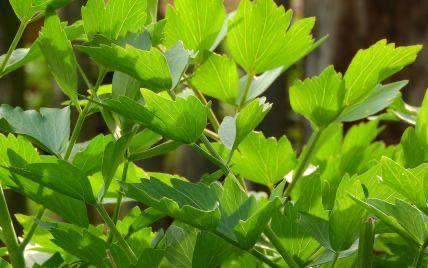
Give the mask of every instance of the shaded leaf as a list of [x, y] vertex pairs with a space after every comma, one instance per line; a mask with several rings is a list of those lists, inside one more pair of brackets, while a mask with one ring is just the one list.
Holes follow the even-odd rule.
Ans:
[[271, 107], [271, 103], [266, 103], [266, 99], [263, 97], [252, 101], [248, 104], [238, 113], [234, 117], [226, 116], [220, 126], [219, 131], [220, 139], [225, 146], [230, 149], [236, 149], [241, 142], [251, 131], [255, 129], [264, 118], [266, 114], [270, 111]]
[[111, 46], [101, 45], [97, 47], [85, 46], [75, 46], [78, 50], [88, 55], [98, 63], [103, 65], [109, 69], [122, 72], [140, 80], [143, 87], [156, 91], [169, 90], [172, 84], [169, 68], [165, 58], [159, 50], [153, 48], [149, 51], [140, 50], [128, 44], [125, 48], [112, 44]]
[[184, 143], [191, 143], [197, 140], [201, 135], [206, 124], [208, 107], [203, 105], [196, 97], [190, 95], [187, 99], [179, 98], [173, 101], [158, 95], [146, 89], [143, 93], [145, 104], [142, 105], [126, 97], [121, 97], [114, 99], [105, 100], [103, 103], [106, 107], [130, 119], [134, 120], [153, 131], [171, 139]]
[[[53, 212], [61, 216], [62, 218], [79, 226], [87, 226], [89, 221], [87, 215], [86, 207], [84, 202], [74, 199], [45, 187], [39, 183], [6, 171], [6, 169], [1, 169], [0, 172], [3, 181], [7, 187], [25, 196], [42, 205]], [[28, 163], [35, 163], [41, 161], [34, 147], [23, 137], [16, 137], [10, 134], [7, 138], [0, 134], [0, 162], [2, 166], [9, 167], [7, 166], [23, 167]], [[17, 155], [22, 157], [14, 157]]]
[[132, 198], [157, 209], [178, 220], [203, 229], [209, 229], [216, 228], [220, 219], [220, 213], [218, 207], [215, 191], [210, 187], [204, 184], [189, 183], [176, 179], [171, 179], [171, 186], [155, 178], [144, 180], [139, 184], [123, 184], [123, 188], [127, 196]]
[[329, 238], [331, 246], [336, 252], [338, 252], [349, 249], [359, 236], [359, 225], [365, 216], [365, 211], [354, 202], [349, 196], [349, 193], [360, 198], [364, 198], [364, 193], [359, 181], [353, 177], [345, 176], [340, 183], [336, 193], [335, 203], [329, 218]]
[[171, 90], [173, 90], [179, 83], [182, 76], [185, 72], [189, 63], [191, 56], [191, 52], [183, 47], [183, 43], [180, 41], [173, 46], [165, 52], [165, 56], [171, 75], [172, 83]]
[[389, 106], [398, 95], [400, 91], [403, 87], [407, 85], [408, 81], [406, 79], [405, 81], [401, 81], [384, 85], [377, 85], [375, 89], [365, 98], [350, 106], [345, 108], [345, 109], [339, 116], [338, 120], [347, 122], [350, 121], [354, 121], [365, 118], [378, 112], [384, 109]]
[[51, 153], [59, 155], [64, 152], [68, 143], [70, 128], [70, 110], [68, 106], [62, 109], [50, 108], [41, 108], [39, 112], [32, 110], [23, 111], [19, 106], [14, 108], [4, 103], [0, 108], [0, 118], [5, 119], [11, 128], [9, 131], [30, 137], [36, 141], [38, 146]]
[[101, 170], [102, 160], [105, 148], [112, 140], [112, 136], [109, 135], [107, 136], [100, 134], [88, 142], [84, 149], [77, 152], [74, 157], [72, 161], [73, 165], [80, 169], [84, 173], [87, 175], [90, 175]]
[[[19, 175], [50, 189], [68, 196], [75, 199], [87, 202], [89, 204], [95, 204], [96, 202], [88, 178], [77, 168], [65, 161], [57, 159], [41, 159], [41, 161], [36, 163], [30, 163], [24, 166], [11, 166], [6, 168], [14, 174]], [[8, 153], [12, 165], [15, 163], [23, 162], [18, 155], [12, 151]]]
[[119, 166], [125, 158], [126, 151], [129, 143], [133, 135], [129, 133], [120, 138], [116, 141], [112, 141], [106, 145], [103, 156], [102, 161], [102, 165], [101, 169], [104, 182], [104, 186], [101, 192], [100, 191], [99, 199], [102, 199], [104, 197], [105, 191], [107, 191], [114, 176]]
[[38, 44], [46, 60], [50, 70], [63, 92], [75, 103], [77, 103], [77, 64], [71, 43], [68, 39], [64, 28], [61, 24], [59, 17], [55, 14], [51, 14], [45, 20], [44, 25], [39, 35]]

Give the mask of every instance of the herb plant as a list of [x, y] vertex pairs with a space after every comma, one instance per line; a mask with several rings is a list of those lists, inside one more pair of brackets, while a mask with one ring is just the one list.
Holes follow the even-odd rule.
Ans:
[[[235, 12], [227, 14], [221, 0], [177, 0], [166, 9], [166, 19], [156, 21], [157, 0], [88, 0], [81, 10], [82, 19], [70, 25], [60, 20], [56, 12], [70, 1], [64, 0], [9, 0], [21, 24], [8, 52], [0, 58], [0, 78], [40, 57], [44, 58], [59, 87], [69, 100], [64, 108], [42, 108], [38, 111], [1, 104], [0, 166], [0, 238], [6, 247], [0, 248], [0, 267], [29, 267], [388, 267], [427, 267], [425, 253], [428, 240], [428, 96], [418, 110], [410, 110], [401, 98], [400, 91], [408, 81], [383, 82], [414, 61], [421, 46], [397, 46], [384, 40], [357, 52], [343, 76], [330, 66], [315, 77], [296, 82], [288, 89], [292, 109], [310, 121], [313, 135], [298, 154], [286, 136], [276, 139], [255, 130], [273, 106], [263, 96], [275, 79], [295, 63], [322, 44], [325, 38], [315, 41], [311, 34], [315, 18], [293, 19], [293, 14], [270, 0], [242, 0]], [[219, 169], [202, 177], [198, 183], [176, 175], [143, 171], [135, 162], [173, 151], [186, 145], [213, 163]], [[4, 189], [15, 191], [40, 205], [36, 215], [10, 215], [3, 193]], [[389, 146], [375, 139], [382, 130], [381, 122], [403, 120], [409, 124], [399, 144]], [[96, 113], [101, 114], [111, 134], [101, 134], [83, 143], [76, 143], [87, 117]], [[44, 25], [37, 40], [28, 48], [16, 48], [27, 24], [44, 17]], [[98, 80], [90, 81], [76, 59], [76, 54], [89, 56], [98, 66]], [[234, 108], [235, 112], [222, 118], [214, 112], [208, 99], [213, 99]], [[247, 191], [246, 181], [266, 186], [268, 194]], [[173, 220], [167, 229], [153, 229], [153, 224], [166, 216]], [[18, 238], [11, 223], [14, 216], [24, 229], [23, 237]], [[130, 202], [143, 204], [142, 209], [137, 205], [121, 218], [121, 207]], [[88, 220], [88, 208], [99, 213], [102, 224]], [[73, 109], [78, 113], [77, 122], [71, 127], [70, 114]], [[112, 84], [103, 83], [108, 72], [113, 72]], [[359, 122], [344, 132], [343, 122]], [[85, 88], [78, 89], [78, 78], [85, 82]], [[113, 203], [114, 211], [109, 213], [105, 205]], [[37, 263], [31, 263], [30, 253], [37, 256]]]

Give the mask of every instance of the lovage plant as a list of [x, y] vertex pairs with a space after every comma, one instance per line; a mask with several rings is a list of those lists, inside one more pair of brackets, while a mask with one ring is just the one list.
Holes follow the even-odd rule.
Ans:
[[[0, 57], [0, 78], [40, 57], [44, 58], [59, 87], [68, 99], [65, 107], [28, 110], [3, 104], [0, 108], [0, 192], [0, 238], [4, 245], [0, 250], [0, 267], [362, 267], [427, 267], [425, 253], [428, 240], [428, 96], [419, 109], [410, 109], [401, 99], [400, 91], [408, 81], [391, 81], [390, 77], [414, 61], [421, 46], [396, 47], [384, 40], [358, 52], [343, 75], [330, 66], [315, 77], [296, 82], [288, 89], [292, 110], [308, 119], [313, 131], [308, 143], [298, 154], [286, 136], [276, 139], [255, 130], [273, 106], [263, 96], [275, 79], [295, 63], [322, 44], [325, 38], [315, 41], [311, 34], [315, 18], [293, 19], [293, 13], [269, 0], [242, 0], [236, 11], [227, 14], [221, 0], [177, 0], [167, 8], [165, 19], [157, 21], [157, 0], [89, 0], [81, 9], [81, 20], [70, 25], [59, 18], [56, 11], [67, 4], [67, 0], [9, 0], [21, 23], [15, 38], [6, 54]], [[179, 146], [187, 146], [214, 164], [218, 169], [194, 183], [178, 175], [145, 171], [134, 162], [175, 151]], [[4, 190], [16, 192], [40, 205], [36, 215], [10, 215], [4, 196]], [[382, 130], [381, 123], [392, 120], [402, 120], [409, 124], [399, 144], [387, 145], [375, 139]], [[86, 119], [93, 114], [100, 114], [111, 133], [101, 134], [83, 143], [77, 143]], [[16, 48], [27, 24], [42, 18], [45, 22], [36, 41], [27, 48]], [[76, 59], [76, 54], [89, 57], [98, 67], [98, 80], [90, 81]], [[208, 98], [226, 104], [235, 112], [222, 117], [214, 112]], [[260, 194], [247, 190], [247, 181], [266, 186], [268, 193]], [[153, 229], [153, 224], [168, 216], [172, 223], [164, 229]], [[11, 222], [14, 217], [23, 227], [23, 236], [18, 237]], [[88, 210], [97, 212], [102, 223], [88, 219]], [[78, 112], [76, 124], [70, 124], [70, 112]], [[359, 122], [345, 132], [343, 122]], [[135, 207], [125, 213], [119, 213], [126, 203]], [[105, 82], [108, 73], [114, 75], [111, 84]], [[78, 88], [78, 78], [86, 84], [85, 88]], [[109, 211], [105, 205], [113, 203], [114, 211]]]

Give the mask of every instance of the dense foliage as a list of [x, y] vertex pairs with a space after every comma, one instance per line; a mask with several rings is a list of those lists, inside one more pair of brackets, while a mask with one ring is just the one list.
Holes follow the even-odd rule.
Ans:
[[[167, 8], [165, 20], [156, 21], [157, 0], [88, 0], [81, 10], [82, 19], [70, 25], [60, 20], [56, 10], [67, 4], [67, 0], [9, 0], [21, 24], [8, 52], [0, 58], [0, 78], [40, 57], [44, 57], [59, 87], [69, 99], [65, 107], [24, 110], [4, 104], [0, 108], [0, 179], [0, 238], [6, 247], [0, 249], [0, 267], [224, 267], [426, 267], [428, 260], [424, 256], [428, 240], [428, 96], [418, 110], [402, 102], [400, 91], [408, 81], [383, 82], [414, 61], [421, 46], [396, 47], [384, 40], [358, 52], [343, 75], [330, 66], [315, 77], [295, 82], [288, 90], [292, 109], [310, 121], [313, 133], [303, 150], [298, 154], [286, 136], [276, 139], [255, 130], [273, 106], [262, 96], [277, 77], [321, 44], [326, 39], [314, 40], [311, 34], [315, 18], [293, 19], [293, 13], [269, 0], [242, 0], [236, 12], [227, 14], [221, 0], [177, 0]], [[217, 171], [205, 175], [196, 183], [176, 175], [143, 171], [135, 162], [176, 150], [181, 146], [188, 146], [218, 167]], [[9, 215], [2, 189], [15, 191], [40, 205], [37, 215]], [[388, 146], [376, 139], [382, 128], [382, 122], [403, 120], [409, 124], [399, 144]], [[101, 114], [111, 134], [101, 134], [83, 143], [77, 143], [85, 118], [96, 113]], [[17, 48], [18, 42], [27, 24], [44, 17], [44, 25], [37, 40], [28, 48]], [[98, 81], [89, 81], [76, 59], [76, 53], [89, 56], [99, 67]], [[223, 118], [213, 112], [208, 97], [232, 107], [233, 113]], [[266, 186], [270, 193], [257, 193], [246, 190], [246, 180]], [[167, 229], [152, 230], [153, 223], [165, 217], [173, 220]], [[23, 238], [17, 238], [11, 220], [14, 216], [24, 229]], [[137, 205], [123, 217], [119, 217], [122, 205], [142, 203], [143, 210]], [[103, 223], [98, 225], [88, 218], [88, 209], [97, 211]], [[69, 115], [73, 109], [78, 112], [77, 122], [72, 128]], [[85, 95], [78, 92], [78, 78], [86, 82]], [[114, 72], [111, 85], [102, 83], [108, 72]], [[343, 122], [359, 122], [344, 132]], [[110, 216], [105, 204], [113, 204], [115, 209]]]

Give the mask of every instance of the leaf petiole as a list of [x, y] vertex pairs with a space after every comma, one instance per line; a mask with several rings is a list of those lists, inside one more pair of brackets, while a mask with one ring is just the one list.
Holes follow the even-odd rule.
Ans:
[[2, 230], [2, 237], [9, 253], [10, 260], [13, 267], [21, 268], [25, 267], [25, 263], [22, 252], [19, 248], [17, 236], [13, 226], [12, 221], [1, 184], [0, 185], [0, 226]]
[[133, 251], [129, 245], [122, 236], [117, 229], [114, 223], [110, 217], [102, 204], [96, 204], [96, 209], [103, 220], [109, 228], [110, 230], [116, 238], [122, 248], [125, 252], [131, 263], [137, 263], [138, 259]]
[[10, 58], [13, 52], [16, 48], [21, 38], [28, 23], [27, 21], [23, 21], [25, 22], [21, 22], [17, 32], [16, 33], [12, 42], [1, 65], [0, 68], [0, 78], [3, 74], [4, 70], [5, 69]]
[[291, 183], [289, 184], [284, 192], [284, 196], [289, 196], [293, 188], [298, 180], [300, 179], [309, 163], [308, 163], [311, 158], [318, 141], [323, 131], [323, 127], [319, 129], [315, 130], [312, 134], [306, 148], [300, 157], [299, 163], [295, 173], [294, 172], [293, 177]]

